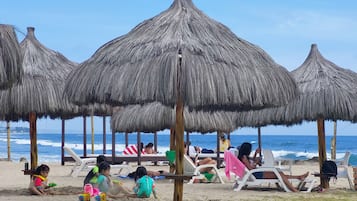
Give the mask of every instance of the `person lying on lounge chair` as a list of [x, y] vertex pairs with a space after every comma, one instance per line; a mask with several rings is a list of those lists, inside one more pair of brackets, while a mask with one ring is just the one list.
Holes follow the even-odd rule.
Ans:
[[[251, 159], [249, 156], [251, 152], [253, 146], [249, 143], [245, 142], [240, 146], [238, 158], [249, 170], [254, 169], [255, 169], [259, 162], [257, 161], [256, 160], [256, 155], [260, 152], [260, 148], [256, 150], [253, 158]], [[304, 173], [306, 174], [298, 175], [286, 175], [282, 172], [279, 171], [280, 174], [286, 186], [293, 192], [298, 192], [298, 190], [290, 183], [289, 179], [298, 179], [302, 181], [308, 176], [309, 172]], [[272, 172], [257, 172], [253, 174], [256, 178], [257, 179], [277, 179], [276, 175]]]

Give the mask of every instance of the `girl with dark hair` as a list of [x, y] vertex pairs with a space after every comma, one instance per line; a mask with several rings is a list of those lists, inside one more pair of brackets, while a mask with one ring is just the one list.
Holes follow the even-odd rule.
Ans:
[[108, 197], [113, 198], [120, 198], [124, 197], [117, 194], [122, 193], [127, 197], [130, 196], [131, 198], [133, 194], [127, 189], [124, 187], [122, 182], [118, 180], [112, 180], [110, 176], [110, 165], [108, 162], [104, 161], [99, 164], [99, 176], [98, 176], [96, 184], [94, 186], [98, 188], [100, 192], [105, 192]]
[[157, 198], [155, 188], [154, 180], [150, 177], [147, 175], [147, 171], [145, 167], [141, 166], [139, 167], [138, 167], [136, 171], [135, 178], [136, 186], [134, 187], [134, 191], [139, 198], [149, 198], [151, 194], [152, 192], [154, 196], [156, 198]]
[[49, 172], [50, 169], [48, 165], [42, 164], [41, 165], [37, 167], [33, 175], [32, 176], [29, 188], [30, 192], [35, 195], [46, 195], [48, 194], [47, 189], [49, 189], [51, 186], [47, 184], [48, 180], [47, 179]]
[[[255, 152], [253, 159], [250, 159], [249, 155], [250, 155], [252, 147], [253, 146], [249, 143], [245, 142], [240, 146], [238, 158], [249, 170], [253, 169], [257, 168], [256, 167], [259, 163], [260, 162], [256, 160], [256, 155], [262, 151], [258, 148]], [[294, 192], [298, 192], [298, 190], [290, 183], [289, 179], [298, 179], [302, 181], [308, 176], [309, 172], [308, 172], [304, 174], [295, 176], [293, 175], [285, 175], [283, 172], [279, 171], [279, 173], [281, 176], [285, 184], [290, 190]], [[274, 172], [257, 172], [252, 174], [258, 179], [275, 179], [277, 178]]]
[[97, 159], [96, 162], [96, 166], [89, 171], [84, 180], [84, 184], [82, 185], [90, 184], [88, 183], [92, 184], [95, 184], [99, 175], [99, 164], [102, 162], [106, 161], [106, 157], [104, 155], [100, 155], [95, 159]]

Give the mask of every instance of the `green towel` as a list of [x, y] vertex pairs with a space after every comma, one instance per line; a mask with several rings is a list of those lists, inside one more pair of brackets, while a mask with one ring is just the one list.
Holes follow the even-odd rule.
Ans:
[[209, 173], [205, 172], [206, 173], [202, 173], [208, 181], [211, 181], [214, 175], [214, 174]]

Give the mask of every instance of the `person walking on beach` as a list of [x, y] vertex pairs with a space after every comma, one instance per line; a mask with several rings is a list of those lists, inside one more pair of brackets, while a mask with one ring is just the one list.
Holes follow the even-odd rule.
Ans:
[[[254, 169], [255, 169], [257, 165], [259, 165], [260, 160], [256, 160], [256, 156], [259, 152], [260, 154], [260, 149], [257, 149], [252, 159], [249, 156], [252, 150], [252, 144], [245, 142], [240, 146], [238, 158], [249, 170]], [[304, 173], [306, 174], [299, 175], [293, 176], [295, 175], [286, 175], [282, 172], [279, 171], [280, 174], [286, 186], [293, 192], [298, 192], [298, 190], [290, 183], [289, 179], [298, 179], [302, 181], [308, 176], [309, 172]], [[258, 179], [277, 179], [276, 175], [272, 172], [257, 172], [252, 174]]]

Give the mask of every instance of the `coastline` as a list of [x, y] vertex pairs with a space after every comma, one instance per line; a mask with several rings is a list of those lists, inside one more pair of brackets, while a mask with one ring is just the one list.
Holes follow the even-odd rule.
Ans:
[[[349, 190], [348, 179], [337, 179], [337, 182], [330, 181], [330, 188], [324, 192], [298, 193], [288, 193], [278, 190], [274, 187], [255, 188], [236, 192], [232, 190], [233, 181], [228, 181], [224, 174], [224, 169], [220, 169], [220, 173], [225, 181], [225, 184], [212, 183], [194, 184], [184, 184], [184, 200], [205, 200], [209, 201], [224, 200], [306, 200], [323, 200], [327, 199], [332, 200], [336, 199], [353, 200], [357, 200], [357, 192]], [[2, 181], [0, 184], [0, 200], [24, 201], [31, 200], [48, 200], [48, 196], [42, 197], [29, 195], [27, 189], [29, 182], [29, 175], [23, 175], [22, 170], [24, 166], [24, 162], [16, 162], [0, 161], [0, 166], [3, 170], [0, 174]], [[86, 172], [81, 172], [80, 177], [74, 178], [69, 175], [74, 164], [68, 163], [64, 166], [56, 162], [47, 163], [50, 167], [49, 181], [55, 182], [58, 186], [55, 187], [55, 192], [66, 195], [51, 195], [49, 196], [52, 201], [69, 200], [78, 200], [78, 194], [81, 189]], [[172, 200], [174, 186], [173, 182], [167, 179], [155, 180], [157, 192], [159, 196], [159, 200]], [[301, 174], [307, 171], [311, 173], [318, 171], [318, 163], [309, 161], [301, 161], [293, 164], [292, 169], [293, 174]], [[163, 170], [168, 171], [168, 165], [156, 166], [144, 162], [144, 164], [148, 170]], [[121, 179], [126, 187], [130, 189], [134, 186], [134, 181], [130, 179]], [[122, 199], [123, 200], [142, 200], [137, 198]], [[136, 169], [136, 165], [131, 163], [133, 171]], [[155, 200], [153, 197], [146, 200]], [[311, 174], [308, 176], [314, 178]], [[352, 168], [350, 170], [352, 174]]]

